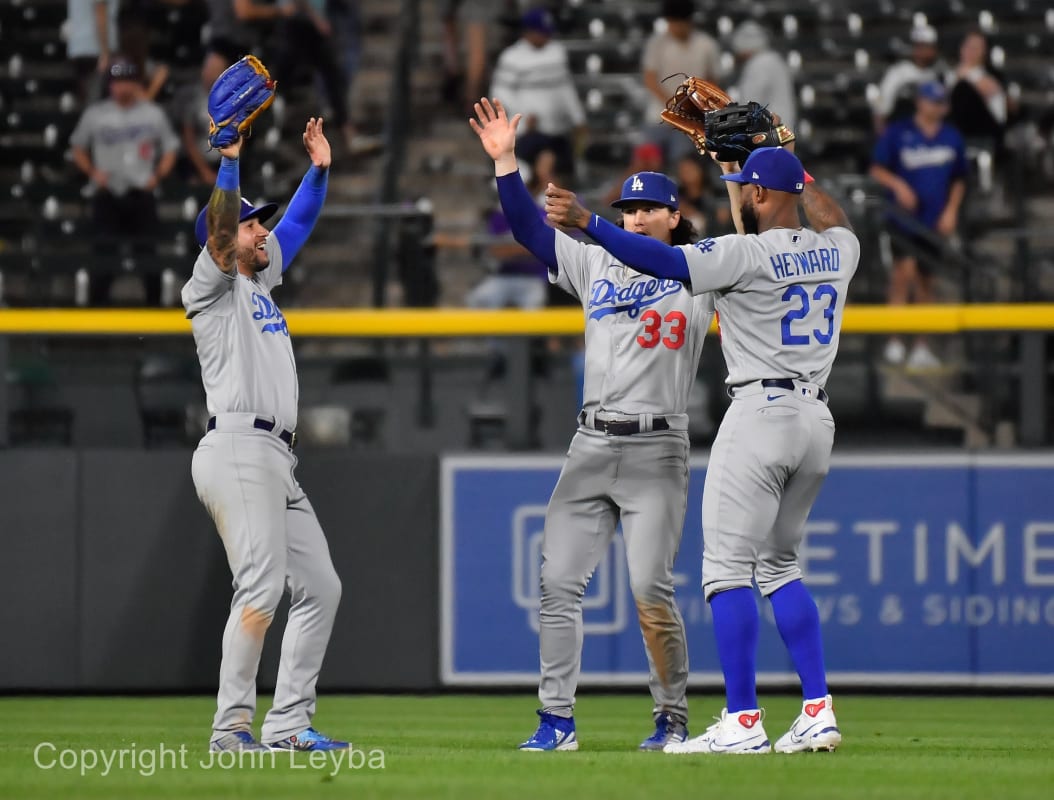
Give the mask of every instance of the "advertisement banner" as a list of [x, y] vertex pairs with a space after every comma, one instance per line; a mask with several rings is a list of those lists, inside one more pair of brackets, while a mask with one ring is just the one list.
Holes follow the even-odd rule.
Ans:
[[[822, 621], [829, 677], [836, 686], [1054, 686], [1054, 456], [837, 456], [810, 517], [800, 555], [806, 582], [814, 594]], [[441, 498], [441, 678], [448, 685], [536, 685], [538, 678], [539, 567], [546, 505], [559, 474], [562, 457], [510, 456], [451, 456], [443, 459]], [[621, 538], [615, 535], [583, 598], [583, 685], [633, 685], [647, 682], [647, 663], [630, 590]], [[683, 542], [675, 568], [677, 600], [686, 621], [692, 686], [715, 687], [722, 684], [708, 609], [700, 585], [702, 548], [701, 501], [707, 461], [693, 458]], [[769, 603], [758, 596], [762, 622], [758, 656], [759, 683], [788, 686], [797, 680], [774, 625]]]

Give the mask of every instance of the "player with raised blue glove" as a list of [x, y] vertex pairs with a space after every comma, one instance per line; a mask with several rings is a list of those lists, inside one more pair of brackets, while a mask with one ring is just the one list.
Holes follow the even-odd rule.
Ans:
[[[217, 705], [209, 744], [212, 751], [319, 750], [347, 749], [349, 743], [331, 739], [313, 728], [317, 682], [341, 595], [341, 583], [332, 563], [326, 538], [309, 500], [294, 475], [299, 385], [288, 325], [272, 294], [317, 222], [326, 194], [332, 153], [320, 118], [307, 121], [302, 139], [311, 164], [280, 222], [270, 231], [262, 225], [278, 208], [273, 202], [255, 206], [240, 195], [238, 159], [244, 139], [220, 146], [222, 157], [214, 192], [194, 228], [201, 249], [181, 296], [197, 347], [210, 419], [192, 460], [192, 475], [198, 497], [216, 524], [233, 577], [234, 591], [223, 639]], [[265, 636], [285, 590], [291, 597], [273, 703], [257, 740], [251, 731], [256, 707], [256, 678]]]

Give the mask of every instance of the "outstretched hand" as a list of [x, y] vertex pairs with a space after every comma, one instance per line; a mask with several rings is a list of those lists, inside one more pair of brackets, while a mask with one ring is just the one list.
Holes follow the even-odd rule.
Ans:
[[310, 159], [315, 166], [321, 169], [327, 169], [332, 163], [331, 147], [323, 132], [323, 118], [310, 118], [307, 122], [303, 136], [303, 142]]
[[575, 194], [550, 182], [545, 189], [545, 210], [548, 221], [558, 226], [566, 228], [578, 227], [584, 229], [588, 226], [592, 213], [586, 209], [579, 203]]
[[469, 118], [469, 124], [480, 139], [485, 151], [495, 162], [507, 158], [514, 158], [516, 131], [522, 115], [517, 113], [510, 120], [501, 101], [496, 98], [492, 102], [485, 97], [473, 105], [478, 120]]

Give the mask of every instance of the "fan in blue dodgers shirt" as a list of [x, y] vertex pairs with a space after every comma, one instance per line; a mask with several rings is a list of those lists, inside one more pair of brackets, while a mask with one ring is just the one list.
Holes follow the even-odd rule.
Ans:
[[[949, 107], [946, 89], [940, 82], [932, 81], [920, 85], [917, 91], [915, 115], [889, 124], [874, 148], [870, 175], [889, 191], [891, 201], [939, 237], [949, 238], [957, 230], [960, 208], [965, 192], [968, 167], [964, 142], [958, 130], [945, 121]], [[915, 302], [922, 304], [933, 302], [933, 267], [928, 261], [941, 255], [931, 238], [909, 230], [892, 218], [889, 223], [899, 234], [893, 238], [894, 263], [890, 281], [888, 299], [891, 306], [909, 303], [913, 289]], [[939, 362], [923, 338], [917, 339], [909, 356], [901, 339], [893, 338], [887, 344], [884, 357], [897, 365], [908, 357], [907, 366], [921, 368], [938, 366]], [[928, 257], [921, 260], [916, 256], [917, 251]]]
[[[469, 121], [494, 163], [500, 201], [516, 240], [549, 267], [549, 279], [581, 302], [585, 313], [584, 407], [545, 517], [541, 566], [539, 726], [519, 748], [526, 751], [578, 750], [578, 742], [573, 713], [583, 645], [582, 597], [621, 520], [630, 582], [649, 663], [655, 731], [639, 745], [641, 750], [658, 750], [687, 738], [687, 654], [683, 620], [674, 599], [673, 566], [681, 539], [686, 505], [689, 449], [687, 406], [705, 335], [713, 317], [712, 297], [692, 295], [679, 280], [655, 279], [625, 265], [598, 246], [585, 244], [545, 224], [519, 176], [514, 150], [520, 113], [509, 119], [500, 101], [482, 99], [474, 106], [478, 120]], [[692, 225], [679, 214], [676, 184], [662, 173], [642, 172], [629, 176], [615, 205], [629, 236], [668, 244], [694, 241]]]
[[[683, 281], [695, 294], [715, 292], [731, 401], [712, 447], [703, 492], [703, 590], [712, 610], [714, 631], [726, 689], [726, 706], [717, 722], [698, 738], [664, 746], [667, 753], [768, 753], [771, 749], [757, 697], [755, 665], [760, 620], [752, 584], [771, 602], [776, 625], [802, 682], [803, 710], [774, 748], [785, 753], [835, 748], [842, 742], [826, 680], [820, 622], [815, 602], [804, 585], [798, 558], [805, 523], [828, 471], [835, 430], [824, 387], [836, 355], [848, 285], [858, 265], [860, 245], [843, 210], [814, 182], [808, 183], [801, 163], [792, 152], [778, 147], [754, 150], [737, 173], [733, 164], [722, 164], [723, 178], [738, 189], [744, 235], [733, 234], [675, 247], [653, 239], [631, 236], [583, 208], [572, 193], [551, 185], [547, 191], [546, 214], [553, 224], [580, 227], [618, 259], [656, 277]], [[801, 227], [798, 208], [803, 210], [811, 228]]]
[[[190, 280], [182, 288], [182, 299], [195, 339], [211, 419], [192, 459], [192, 476], [198, 497], [216, 524], [233, 575], [234, 593], [223, 638], [217, 704], [210, 741], [212, 751], [323, 750], [346, 749], [349, 745], [321, 734], [310, 725], [316, 707], [316, 686], [341, 595], [341, 584], [332, 563], [326, 538], [309, 500], [294, 476], [298, 391], [297, 372], [286, 319], [270, 294], [306, 241], [319, 216], [326, 194], [332, 153], [320, 119], [311, 118], [302, 137], [311, 164], [280, 222], [270, 231], [262, 225], [278, 208], [273, 202], [255, 207], [240, 195], [238, 159], [243, 139], [219, 149], [222, 157], [214, 190], [194, 229], [200, 249]], [[291, 596], [273, 702], [257, 742], [251, 732], [256, 706], [256, 678], [265, 636], [286, 587]]]

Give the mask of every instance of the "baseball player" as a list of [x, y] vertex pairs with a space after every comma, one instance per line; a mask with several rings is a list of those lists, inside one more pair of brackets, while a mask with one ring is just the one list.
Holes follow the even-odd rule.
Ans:
[[[544, 224], [518, 172], [514, 149], [519, 113], [509, 120], [502, 103], [484, 98], [474, 106], [478, 119], [469, 122], [494, 162], [500, 200], [516, 239], [549, 267], [550, 280], [581, 301], [585, 314], [585, 354], [584, 402], [566, 460], [546, 512], [542, 550], [540, 626], [540, 725], [520, 749], [531, 751], [577, 750], [578, 744], [573, 713], [583, 645], [582, 595], [621, 520], [631, 586], [649, 663], [655, 730], [639, 747], [651, 751], [688, 738], [686, 688], [688, 665], [683, 621], [675, 600], [672, 570], [682, 534], [688, 479], [687, 403], [704, 339], [713, 315], [712, 299], [705, 294], [694, 297], [679, 280], [655, 280], [619, 262], [602, 248], [580, 242]], [[646, 171], [628, 177], [616, 206], [629, 235], [666, 244], [694, 241], [694, 231], [678, 210], [677, 186], [665, 175]]]
[[[321, 119], [311, 118], [302, 136], [311, 164], [280, 223], [270, 233], [262, 224], [277, 211], [274, 203], [255, 206], [240, 196], [238, 159], [243, 139], [220, 149], [222, 158], [213, 195], [197, 219], [196, 234], [201, 250], [181, 295], [197, 346], [210, 417], [205, 434], [193, 456], [192, 473], [197, 495], [217, 526], [233, 576], [234, 594], [223, 638], [219, 693], [209, 749], [247, 751], [274, 749], [303, 750], [345, 749], [349, 744], [326, 737], [310, 726], [316, 703], [316, 684], [341, 595], [341, 584], [333, 566], [324, 535], [311, 504], [294, 476], [298, 389], [296, 368], [287, 324], [271, 293], [313, 229], [326, 195], [331, 153]], [[260, 743], [250, 733], [256, 705], [256, 678], [264, 637], [286, 587], [292, 595], [273, 704], [264, 721]]]
[[[771, 147], [754, 150], [738, 173], [733, 165], [723, 165], [723, 179], [741, 185], [741, 215], [745, 232], [678, 247], [630, 235], [580, 207], [572, 193], [553, 187], [547, 194], [546, 215], [557, 224], [579, 226], [616, 257], [659, 279], [684, 281], [696, 293], [715, 292], [732, 400], [712, 448], [703, 494], [703, 589], [712, 611], [716, 641], [726, 685], [726, 705], [718, 722], [697, 738], [665, 745], [665, 753], [763, 753], [771, 750], [756, 697], [755, 659], [759, 622], [752, 581], [771, 602], [777, 626], [801, 680], [804, 699], [802, 713], [775, 746], [780, 753], [835, 748], [842, 741], [827, 688], [817, 607], [803, 583], [797, 556], [804, 524], [828, 470], [835, 428], [824, 387], [835, 359], [848, 286], [858, 264], [860, 245], [842, 208], [814, 183], [807, 184], [801, 162], [787, 149]], [[802, 208], [811, 228], [801, 227], [798, 207]]]

